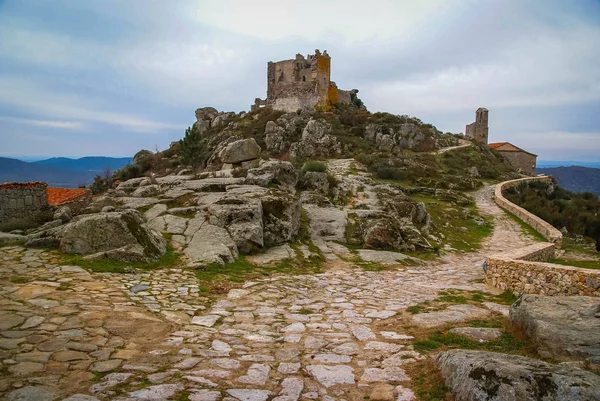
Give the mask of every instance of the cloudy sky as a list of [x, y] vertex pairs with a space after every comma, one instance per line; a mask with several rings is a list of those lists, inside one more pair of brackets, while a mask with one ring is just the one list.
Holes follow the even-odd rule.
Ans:
[[0, 0], [0, 156], [30, 157], [103, 155], [128, 157], [141, 148], [162, 149], [182, 137], [185, 128], [193, 123], [195, 108], [208, 106], [227, 111], [248, 110], [255, 97], [266, 97], [266, 63], [325, 49], [332, 57], [332, 79], [343, 89], [358, 88], [369, 110], [414, 115], [446, 132], [462, 132], [480, 106], [490, 109], [490, 142], [510, 141], [548, 160], [600, 161], [600, 2], [596, 0], [372, 0], [249, 1], [245, 0]]

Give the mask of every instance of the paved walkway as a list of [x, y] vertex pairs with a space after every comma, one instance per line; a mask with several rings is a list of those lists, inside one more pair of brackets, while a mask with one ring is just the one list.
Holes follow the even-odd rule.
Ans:
[[[69, 400], [117, 399], [122, 400], [164, 400], [185, 390], [191, 400], [295, 400], [300, 399], [343, 400], [384, 399], [411, 400], [410, 380], [404, 370], [405, 365], [423, 357], [411, 349], [411, 339], [402, 327], [416, 324], [433, 325], [428, 316], [410, 315], [403, 312], [407, 307], [435, 298], [439, 291], [451, 288], [495, 292], [483, 284], [482, 262], [486, 253], [524, 245], [530, 241], [523, 236], [518, 226], [491, 201], [491, 186], [474, 194], [482, 214], [494, 216], [495, 231], [478, 253], [448, 255], [426, 266], [370, 273], [337, 261], [335, 266], [322, 275], [284, 276], [246, 283], [207, 308], [208, 300], [199, 295], [193, 270], [168, 269], [137, 275], [91, 274], [77, 267], [59, 265], [49, 252], [13, 247], [0, 249], [0, 353], [1, 361], [0, 396], [15, 400], [60, 400], [77, 393], [90, 395], [96, 398], [73, 397]], [[472, 306], [453, 310], [452, 315], [463, 314], [465, 319], [489, 313], [486, 309]]]

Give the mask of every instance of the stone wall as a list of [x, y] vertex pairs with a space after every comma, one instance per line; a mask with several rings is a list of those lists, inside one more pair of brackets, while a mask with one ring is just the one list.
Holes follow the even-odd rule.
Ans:
[[495, 189], [495, 201], [501, 207], [517, 216], [535, 229], [551, 242], [534, 243], [536, 244], [517, 249], [511, 249], [499, 254], [486, 257], [484, 268], [487, 284], [502, 290], [510, 290], [517, 294], [570, 295], [600, 296], [600, 270], [586, 269], [543, 262], [554, 257], [556, 247], [560, 247], [562, 243], [562, 233], [545, 221], [507, 200], [502, 194], [503, 190], [520, 184], [525, 181], [534, 180], [551, 180], [550, 176], [539, 176], [509, 181], [498, 184]]
[[46, 189], [48, 184], [42, 182], [32, 182], [28, 183], [8, 183], [0, 185], [0, 223], [5, 223], [12, 220], [26, 218], [34, 217], [44, 210], [48, 209], [48, 202]]
[[549, 243], [538, 243], [533, 245], [498, 255], [490, 256], [486, 259], [486, 283], [502, 290], [509, 290], [520, 295], [525, 293], [529, 294], [556, 295], [575, 295], [600, 296], [600, 270], [586, 269], [541, 262], [538, 260], [546, 260], [554, 256], [554, 245]]
[[536, 162], [537, 156], [523, 151], [505, 151], [498, 149], [502, 156], [507, 159], [511, 166], [517, 169], [520, 169], [524, 174], [531, 175], [535, 175], [536, 169]]
[[555, 244], [559, 249], [562, 245], [562, 233], [544, 220], [506, 199], [502, 194], [503, 190], [516, 186], [517, 186], [523, 182], [533, 180], [551, 180], [551, 176], [540, 176], [507, 181], [496, 185], [495, 190], [495, 202], [502, 208], [515, 215], [533, 228], [543, 236], [550, 242]]

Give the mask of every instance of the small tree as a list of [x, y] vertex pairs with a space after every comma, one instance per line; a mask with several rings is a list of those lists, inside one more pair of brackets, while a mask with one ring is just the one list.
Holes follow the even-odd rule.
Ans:
[[206, 158], [205, 147], [202, 139], [200, 130], [197, 127], [195, 123], [193, 126], [186, 129], [184, 138], [180, 140], [182, 159], [183, 163], [191, 166], [194, 171], [203, 164]]

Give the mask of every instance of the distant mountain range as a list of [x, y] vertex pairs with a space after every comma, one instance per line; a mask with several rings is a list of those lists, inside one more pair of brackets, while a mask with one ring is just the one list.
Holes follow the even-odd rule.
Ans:
[[11, 182], [45, 181], [50, 186], [74, 188], [79, 186], [92, 184], [95, 175], [102, 175], [107, 166], [114, 171], [130, 163], [133, 158], [89, 157], [84, 157], [79, 159], [61, 158], [54, 158], [33, 162], [25, 162], [20, 160], [0, 157], [0, 183]]
[[536, 164], [538, 168], [546, 168], [563, 167], [578, 166], [594, 168], [600, 168], [600, 162], [593, 162], [571, 161], [556, 161], [538, 160]]
[[555, 177], [559, 185], [564, 188], [574, 192], [586, 192], [588, 191], [600, 196], [600, 169], [580, 166], [573, 166], [569, 167], [543, 168], [536, 168], [536, 173], [541, 173]]

